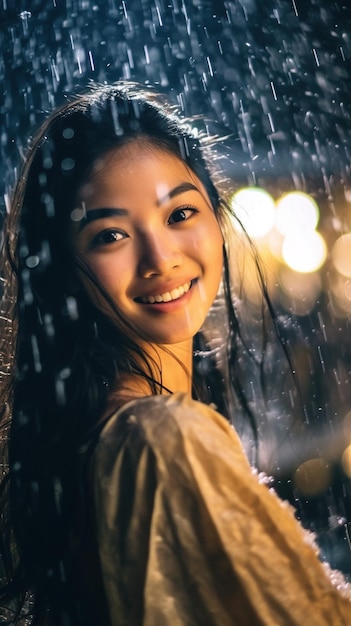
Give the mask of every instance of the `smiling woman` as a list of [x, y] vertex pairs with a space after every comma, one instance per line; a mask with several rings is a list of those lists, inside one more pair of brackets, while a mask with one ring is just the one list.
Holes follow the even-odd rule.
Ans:
[[[106, 310], [106, 302], [103, 298], [99, 304], [124, 331], [132, 333], [135, 340], [143, 339], [153, 344], [168, 344], [175, 350], [178, 343], [187, 342], [186, 350], [192, 355], [192, 339], [202, 326], [219, 288], [223, 263], [223, 240], [219, 224], [205, 188], [201, 182], [179, 157], [154, 145], [150, 141], [137, 139], [98, 161], [87, 184], [82, 189], [79, 195], [84, 222], [73, 235], [73, 248], [78, 258], [96, 277], [101, 288], [109, 295], [110, 311]], [[113, 313], [116, 308], [119, 313], [118, 317]]]
[[[117, 84], [93, 89], [52, 114], [33, 139], [16, 187], [5, 227], [1, 264], [4, 291], [0, 315], [2, 428], [11, 430], [3, 451], [9, 463], [1, 488], [2, 623], [63, 626], [192, 626], [197, 625], [244, 626], [312, 623], [317, 626], [350, 624], [351, 610], [347, 585], [335, 587], [292, 514], [252, 473], [234, 429], [237, 408], [240, 404], [255, 436], [253, 412], [245, 394], [247, 372], [244, 367], [253, 352], [243, 339], [232, 297], [232, 287], [227, 252], [228, 208], [215, 187], [204, 158], [206, 140], [155, 98], [132, 85]], [[213, 311], [221, 310], [220, 324]]]

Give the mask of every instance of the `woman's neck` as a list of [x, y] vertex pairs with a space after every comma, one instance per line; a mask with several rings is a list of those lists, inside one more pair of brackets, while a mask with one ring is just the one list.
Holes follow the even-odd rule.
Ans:
[[[168, 346], [143, 345], [142, 349], [149, 357], [151, 372], [146, 373], [148, 377], [149, 373], [159, 389], [161, 394], [166, 394], [178, 392], [192, 393], [192, 373], [193, 350], [192, 341]], [[118, 408], [130, 400], [141, 397], [152, 395], [152, 390], [146, 377], [139, 375], [127, 374], [122, 379], [122, 381], [117, 390], [111, 394], [109, 402], [109, 407]]]
[[157, 347], [157, 354], [161, 365], [162, 381], [162, 385], [173, 393], [178, 392], [185, 392], [191, 394], [192, 390], [193, 366], [193, 341], [164, 347]]

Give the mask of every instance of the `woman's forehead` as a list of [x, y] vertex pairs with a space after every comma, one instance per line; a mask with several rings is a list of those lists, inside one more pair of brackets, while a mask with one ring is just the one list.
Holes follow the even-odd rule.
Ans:
[[164, 147], [142, 138], [138, 138], [130, 141], [123, 146], [110, 150], [96, 161], [81, 189], [79, 194], [81, 198], [106, 189], [112, 185], [116, 187], [117, 181], [123, 184], [125, 179], [130, 176], [135, 176], [135, 185], [138, 185], [138, 177], [143, 175], [145, 170], [150, 172], [150, 183], [153, 179], [157, 187], [157, 195], [160, 199], [169, 192], [173, 184], [187, 181], [200, 188], [204, 191], [203, 185], [189, 165], [177, 154]]

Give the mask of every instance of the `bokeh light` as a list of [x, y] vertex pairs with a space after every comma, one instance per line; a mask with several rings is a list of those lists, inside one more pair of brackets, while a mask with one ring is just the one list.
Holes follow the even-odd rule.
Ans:
[[241, 189], [233, 195], [231, 203], [234, 211], [247, 233], [254, 239], [258, 239], [267, 235], [273, 227], [275, 219], [275, 202], [271, 195], [266, 191], [262, 189], [254, 187], [248, 187]]
[[294, 483], [297, 489], [305, 496], [317, 496], [326, 490], [329, 486], [332, 479], [330, 466], [326, 460], [322, 458], [313, 458], [302, 463], [295, 472], [294, 477]]
[[285, 237], [282, 247], [282, 255], [285, 262], [290, 268], [298, 272], [305, 273], [317, 271], [322, 266], [326, 259], [327, 255], [327, 246], [321, 234], [315, 231], [297, 231]]
[[321, 278], [318, 272], [301, 274], [294, 271], [287, 267], [282, 267], [279, 273], [279, 282], [282, 292], [281, 299], [286, 308], [290, 309], [295, 315], [308, 315], [313, 308], [321, 292], [322, 286]]
[[351, 478], [351, 445], [350, 445], [348, 446], [347, 446], [342, 455], [341, 460], [342, 467], [345, 474], [350, 478]]
[[302, 232], [306, 230], [310, 231], [315, 229], [319, 220], [319, 209], [317, 204], [312, 197], [302, 192], [297, 191], [288, 193], [283, 196], [277, 201], [276, 208], [276, 227], [283, 235], [287, 235], [293, 232]]
[[331, 253], [332, 259], [334, 266], [339, 273], [348, 278], [351, 278], [351, 233], [347, 233], [338, 238], [335, 242], [332, 248]]
[[341, 275], [340, 273], [334, 272], [329, 275], [328, 278], [329, 293], [332, 298], [334, 316], [343, 317], [351, 313], [351, 280]]

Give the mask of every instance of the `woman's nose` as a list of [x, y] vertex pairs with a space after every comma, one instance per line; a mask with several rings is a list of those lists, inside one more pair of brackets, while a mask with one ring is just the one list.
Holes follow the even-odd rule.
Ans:
[[148, 234], [144, 234], [139, 243], [139, 273], [142, 277], [147, 278], [157, 275], [166, 275], [174, 268], [182, 264], [182, 255], [176, 242], [172, 236], [168, 236], [164, 233], [157, 233], [153, 232]]

